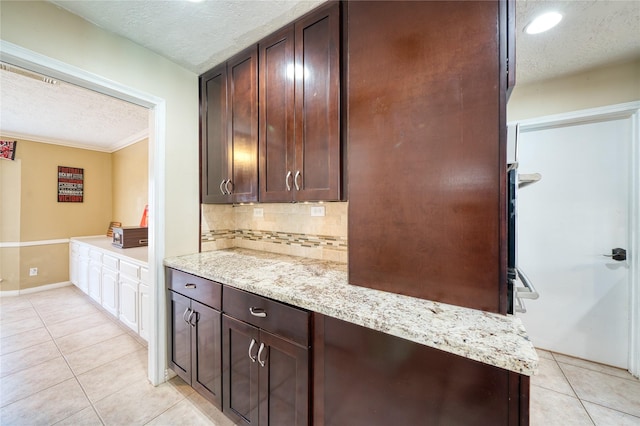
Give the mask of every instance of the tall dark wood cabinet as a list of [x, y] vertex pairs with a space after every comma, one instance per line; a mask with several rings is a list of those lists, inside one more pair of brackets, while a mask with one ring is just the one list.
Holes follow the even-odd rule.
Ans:
[[256, 202], [258, 198], [258, 93], [257, 67], [258, 59], [256, 46], [252, 46], [238, 54], [225, 63], [200, 76], [201, 128], [201, 187], [203, 203], [225, 203]]
[[168, 328], [169, 366], [199, 393], [218, 407], [222, 407], [221, 315], [220, 308], [221, 296], [221, 285], [178, 271], [167, 270], [168, 291]]
[[349, 168], [349, 281], [353, 284], [494, 312], [506, 313], [506, 269], [503, 250], [505, 203], [505, 163], [506, 47], [506, 3], [497, 1], [437, 2], [392, 1], [347, 1], [347, 121]]
[[332, 2], [275, 33], [259, 43], [260, 60], [260, 202], [338, 200], [342, 197], [340, 125], [340, 4]]
[[248, 293], [225, 287], [224, 313], [222, 322], [223, 338], [223, 412], [234, 421], [244, 424], [277, 426], [281, 425], [304, 426], [309, 424], [310, 408], [309, 353], [309, 314], [304, 311]]

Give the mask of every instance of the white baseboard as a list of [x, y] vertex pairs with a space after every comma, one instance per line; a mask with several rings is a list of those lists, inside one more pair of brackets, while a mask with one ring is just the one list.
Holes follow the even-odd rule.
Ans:
[[34, 293], [60, 288], [71, 285], [73, 284], [69, 281], [62, 282], [56, 283], [40, 286], [18, 290], [14, 290], [0, 291], [0, 297], [5, 297], [16, 296]]

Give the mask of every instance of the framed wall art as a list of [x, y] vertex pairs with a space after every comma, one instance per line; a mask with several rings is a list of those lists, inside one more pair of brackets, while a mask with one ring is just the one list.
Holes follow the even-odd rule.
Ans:
[[58, 166], [58, 202], [83, 202], [84, 188], [84, 169], [80, 168], [62, 166]]
[[15, 154], [17, 141], [7, 141], [1, 140], [0, 143], [0, 158], [8, 159], [10, 160], [14, 160], [15, 158]]

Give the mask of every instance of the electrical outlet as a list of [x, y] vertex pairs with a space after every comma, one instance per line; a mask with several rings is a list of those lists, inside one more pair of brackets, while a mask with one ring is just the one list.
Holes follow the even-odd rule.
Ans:
[[324, 217], [325, 215], [325, 206], [312, 206], [310, 212], [312, 217]]
[[262, 208], [254, 208], [253, 211], [253, 217], [256, 218], [260, 218], [264, 217], [264, 209]]
[[38, 274], [38, 268], [30, 268], [29, 273], [30, 276], [37, 276]]

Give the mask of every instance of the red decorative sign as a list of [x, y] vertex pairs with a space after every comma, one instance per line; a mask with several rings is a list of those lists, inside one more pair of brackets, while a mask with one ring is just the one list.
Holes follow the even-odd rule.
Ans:
[[58, 166], [58, 202], [83, 202], [84, 176], [84, 169], [71, 167]]

